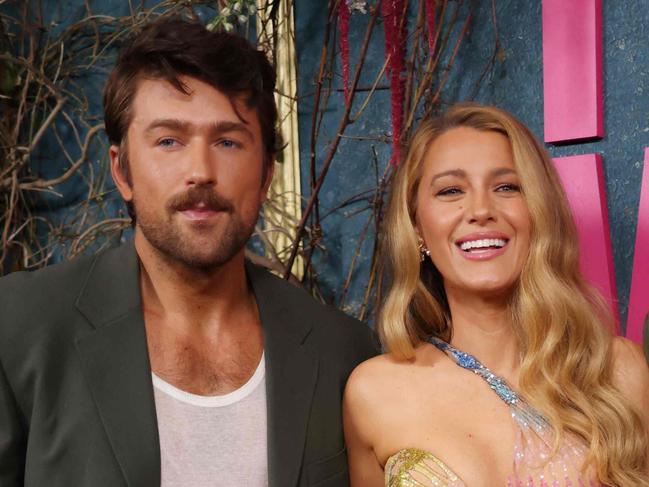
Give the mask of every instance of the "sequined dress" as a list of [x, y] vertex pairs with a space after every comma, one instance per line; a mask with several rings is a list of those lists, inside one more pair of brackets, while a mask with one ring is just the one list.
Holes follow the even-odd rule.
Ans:
[[[580, 468], [587, 454], [587, 448], [580, 439], [568, 434], [564, 435], [563, 443], [556, 454], [548, 461], [552, 451], [552, 430], [547, 420], [511, 388], [504, 380], [493, 373], [473, 356], [461, 351], [438, 339], [433, 338], [429, 341], [435, 346], [446, 353], [460, 366], [475, 373], [487, 382], [490, 387], [510, 408], [512, 417], [517, 427], [512, 472], [506, 483], [506, 487], [602, 487], [592, 472], [580, 473]], [[439, 458], [430, 452], [413, 448], [408, 448], [399, 451], [390, 457], [385, 466], [385, 487], [467, 487], [460, 477], [455, 473]]]

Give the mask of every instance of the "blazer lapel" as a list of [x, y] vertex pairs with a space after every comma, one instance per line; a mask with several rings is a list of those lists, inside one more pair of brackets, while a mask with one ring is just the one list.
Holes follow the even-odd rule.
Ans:
[[158, 431], [139, 286], [139, 266], [134, 245], [130, 243], [97, 257], [86, 284], [77, 301], [77, 308], [93, 326], [93, 330], [78, 337], [76, 344], [87, 381], [104, 427], [116, 458], [129, 487], [148, 487], [160, 485], [160, 459]]
[[285, 284], [264, 270], [248, 265], [247, 272], [257, 301], [264, 334], [264, 344], [266, 359], [266, 376], [268, 433], [269, 487], [284, 487], [297, 485], [303, 458], [308, 419], [317, 377], [318, 365], [317, 355], [305, 342], [312, 326], [302, 317], [296, 316], [295, 309], [286, 298], [281, 288]]

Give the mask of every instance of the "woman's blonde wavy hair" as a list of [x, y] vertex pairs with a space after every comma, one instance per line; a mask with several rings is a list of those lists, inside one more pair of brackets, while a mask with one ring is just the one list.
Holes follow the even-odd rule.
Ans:
[[433, 334], [449, 342], [452, 334], [451, 318], [441, 276], [429, 259], [420, 264], [416, 230], [416, 196], [424, 159], [431, 142], [445, 131], [459, 126], [501, 133], [510, 140], [515, 165], [529, 212], [532, 226], [529, 253], [510, 301], [510, 311], [522, 354], [519, 384], [522, 394], [549, 419], [555, 430], [555, 449], [560, 444], [563, 434], [568, 431], [582, 438], [589, 447], [588, 463], [594, 467], [601, 482], [611, 486], [628, 487], [649, 486], [647, 478], [647, 439], [641, 418], [612, 383], [612, 318], [607, 306], [597, 292], [586, 283], [580, 272], [577, 234], [570, 210], [557, 173], [546, 151], [525, 126], [511, 115], [498, 108], [473, 104], [460, 104], [452, 107], [440, 117], [423, 121], [411, 139], [406, 158], [395, 174], [385, 228], [386, 245], [392, 282], [379, 319], [379, 334], [386, 350], [401, 359], [412, 358], [416, 345]]

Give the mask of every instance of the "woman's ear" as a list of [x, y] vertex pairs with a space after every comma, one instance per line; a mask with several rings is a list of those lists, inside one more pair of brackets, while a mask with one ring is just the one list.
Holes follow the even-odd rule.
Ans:
[[423, 234], [420, 228], [419, 222], [417, 216], [416, 218], [416, 214], [413, 218], [413, 226], [417, 239], [423, 239]]

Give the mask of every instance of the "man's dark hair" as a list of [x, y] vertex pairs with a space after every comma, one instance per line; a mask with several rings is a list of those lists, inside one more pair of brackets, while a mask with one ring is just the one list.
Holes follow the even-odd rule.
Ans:
[[[274, 98], [275, 72], [266, 55], [243, 38], [233, 34], [209, 31], [202, 23], [168, 15], [148, 24], [127, 43], [120, 53], [115, 66], [109, 76], [104, 92], [105, 127], [110, 143], [123, 146], [132, 115], [131, 108], [139, 78], [165, 79], [180, 91], [189, 94], [187, 88], [179, 78], [184, 75], [198, 79], [214, 87], [229, 97], [243, 96], [248, 107], [256, 109], [261, 129], [266, 165], [272, 164], [277, 144], [276, 122], [277, 112]], [[126, 164], [126, 158], [122, 156], [123, 149], [120, 153], [120, 162]]]

